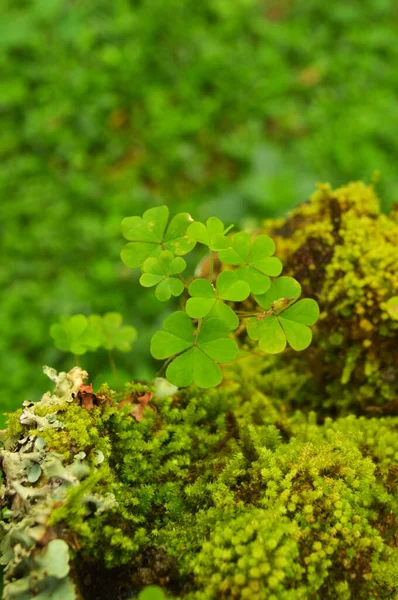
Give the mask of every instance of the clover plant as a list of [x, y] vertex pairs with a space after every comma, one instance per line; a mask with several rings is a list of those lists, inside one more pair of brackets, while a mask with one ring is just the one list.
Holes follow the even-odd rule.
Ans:
[[111, 312], [102, 316], [96, 315], [91, 315], [87, 317], [81, 314], [73, 315], [69, 317], [65, 316], [61, 317], [59, 323], [55, 323], [51, 326], [50, 333], [54, 340], [55, 346], [61, 350], [68, 351], [76, 355], [82, 355], [89, 351], [94, 351], [101, 347], [109, 351], [116, 349], [125, 352], [130, 351], [132, 342], [136, 339], [136, 331], [133, 327], [122, 324], [122, 316], [118, 313]]
[[[272, 354], [282, 352], [288, 343], [293, 350], [300, 351], [308, 347], [312, 339], [311, 327], [319, 318], [319, 308], [314, 299], [300, 299], [301, 289], [300, 283], [290, 277], [279, 277], [282, 271], [282, 263], [274, 254], [276, 245], [268, 235], [253, 236], [246, 232], [227, 235], [233, 226], [226, 227], [218, 217], [211, 217], [205, 223], [194, 221], [188, 213], [179, 213], [169, 222], [169, 208], [162, 206], [147, 210], [142, 217], [128, 217], [122, 221], [122, 232], [128, 242], [121, 252], [121, 258], [128, 267], [141, 269], [140, 283], [145, 287], [154, 287], [157, 298], [161, 301], [180, 296], [186, 291], [189, 299], [182, 301], [180, 309], [167, 317], [161, 330], [154, 334], [151, 341], [151, 353], [154, 358], [166, 360], [166, 377], [174, 386], [183, 387], [194, 383], [203, 388], [214, 387], [222, 381], [221, 365], [236, 360], [239, 348], [231, 333], [241, 326], [246, 327], [249, 338], [258, 342], [260, 350]], [[194, 249], [197, 243], [208, 248], [210, 264], [209, 277], [183, 277], [188, 265], [182, 257]], [[71, 339], [78, 349], [82, 343], [81, 321], [74, 323], [75, 334]], [[246, 301], [250, 297], [251, 311], [237, 310], [234, 304]], [[222, 265], [218, 273], [214, 273], [215, 257]]]
[[111, 312], [102, 316], [94, 314], [87, 317], [82, 314], [61, 317], [59, 322], [52, 325], [50, 329], [50, 333], [57, 348], [64, 351], [70, 352], [74, 355], [76, 364], [79, 364], [78, 356], [84, 354], [89, 351], [95, 351], [102, 348], [108, 351], [110, 365], [119, 386], [120, 387], [119, 377], [112, 351], [116, 349], [123, 352], [127, 352], [131, 350], [132, 344], [136, 338], [136, 331], [133, 327], [123, 324], [122, 316], [119, 313]]

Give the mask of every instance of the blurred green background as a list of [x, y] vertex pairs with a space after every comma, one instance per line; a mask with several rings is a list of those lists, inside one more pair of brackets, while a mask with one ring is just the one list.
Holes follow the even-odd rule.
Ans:
[[[152, 376], [148, 340], [168, 309], [137, 285], [138, 275], [124, 267], [119, 257], [123, 241], [120, 232], [121, 217], [139, 214], [154, 205], [166, 203], [174, 210], [188, 210], [199, 219], [213, 214], [237, 224], [285, 213], [288, 208], [306, 199], [317, 181], [329, 181], [335, 186], [361, 177], [368, 182], [376, 169], [383, 174], [378, 188], [385, 208], [398, 199], [398, 119], [397, 102], [398, 80], [398, 3], [394, 0], [305, 0], [2, 0], [0, 7], [0, 212], [1, 224], [0, 299], [1, 409], [16, 407], [25, 399], [37, 399], [50, 386], [40, 369], [44, 363], [64, 370], [72, 367], [72, 358], [54, 349], [48, 327], [63, 314], [117, 311], [138, 330], [139, 339], [131, 353], [115, 355], [123, 379]], [[95, 382], [107, 379], [114, 385], [106, 353], [82, 356], [81, 364], [91, 372]]]

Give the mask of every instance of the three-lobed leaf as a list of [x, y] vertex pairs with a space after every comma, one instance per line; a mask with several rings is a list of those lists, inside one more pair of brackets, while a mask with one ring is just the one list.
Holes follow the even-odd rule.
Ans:
[[312, 338], [312, 332], [310, 328], [317, 320], [319, 316], [319, 307], [315, 300], [307, 299], [297, 300], [301, 293], [301, 286], [295, 279], [288, 277], [281, 277], [274, 282], [268, 292], [256, 298], [261, 307], [267, 309], [265, 313], [254, 318], [249, 319], [247, 325], [247, 331], [250, 338], [259, 342], [259, 346], [263, 351], [273, 354], [281, 352], [285, 349], [287, 342], [295, 351], [302, 351], [310, 345]]
[[79, 314], [68, 317], [67, 316], [61, 317], [60, 322], [52, 325], [50, 331], [52, 337], [57, 348], [78, 355], [84, 354], [88, 351], [94, 351], [101, 347], [110, 350], [116, 348], [122, 351], [130, 351], [132, 342], [136, 339], [136, 331], [133, 327], [122, 325], [122, 316], [118, 313], [108, 313], [103, 316], [95, 315], [86, 316]]
[[174, 257], [172, 252], [167, 250], [160, 253], [158, 257], [153, 257], [147, 258], [142, 266], [143, 273], [140, 278], [140, 282], [143, 287], [149, 287], [156, 286], [155, 294], [160, 301], [165, 301], [169, 300], [171, 296], [179, 296], [184, 290], [184, 285], [182, 281], [174, 276], [183, 272], [186, 267], [186, 263], [184, 259], [180, 257]]
[[193, 221], [191, 216], [187, 213], [179, 213], [169, 222], [169, 210], [167, 206], [161, 206], [145, 211], [142, 217], [127, 217], [123, 219], [121, 227], [124, 237], [129, 241], [121, 251], [121, 258], [126, 265], [131, 268], [140, 267], [148, 257], [158, 257], [163, 250], [167, 250], [178, 256], [185, 255], [194, 248], [196, 241], [187, 234], [188, 227]]
[[187, 232], [190, 238], [207, 246], [213, 251], [218, 251], [227, 248], [229, 245], [229, 241], [225, 234], [230, 228], [226, 229], [222, 221], [216, 217], [210, 217], [206, 222], [206, 224], [196, 221], [189, 226]]
[[169, 365], [166, 372], [167, 378], [171, 383], [179, 387], [186, 387], [193, 382], [202, 388], [216, 387], [222, 380], [222, 372], [218, 364], [229, 362], [235, 359], [238, 349], [235, 341], [227, 337], [229, 332], [228, 326], [217, 318], [209, 318], [200, 323], [199, 331], [194, 325], [189, 316], [184, 311], [177, 311], [169, 316], [163, 324], [163, 329], [155, 333], [151, 341], [151, 354], [158, 359], [165, 359], [176, 356]]
[[260, 235], [253, 240], [248, 232], [239, 232], [234, 235], [230, 243], [230, 247], [219, 251], [219, 260], [225, 264], [239, 266], [236, 272], [239, 278], [249, 284], [251, 293], [256, 294], [261, 294], [266, 292], [269, 288], [271, 283], [270, 276], [275, 277], [281, 273], [282, 269], [282, 262], [276, 257], [272, 256], [275, 251], [275, 245], [272, 239], [266, 235]]
[[126, 352], [130, 350], [132, 342], [136, 339], [136, 330], [132, 327], [127, 325], [123, 325], [123, 321], [122, 316], [118, 313], [111, 312], [104, 315], [102, 319], [101, 327], [102, 341], [101, 346], [108, 350], [118, 349], [120, 351]]
[[226, 324], [229, 330], [233, 330], [237, 328], [239, 324], [239, 320], [233, 309], [228, 306], [224, 301], [244, 301], [250, 294], [250, 288], [247, 283], [239, 279], [234, 271], [224, 271], [218, 275], [215, 288], [208, 280], [202, 278], [194, 280], [189, 287], [189, 292], [191, 296], [186, 305], [186, 311], [190, 317], [198, 319], [208, 316], [217, 318]]
[[77, 355], [85, 354], [88, 348], [85, 339], [85, 335], [88, 325], [88, 321], [87, 317], [81, 314], [77, 314], [69, 317], [65, 316], [61, 317], [59, 323], [53, 323], [49, 331], [57, 348], [64, 351], [69, 351]]

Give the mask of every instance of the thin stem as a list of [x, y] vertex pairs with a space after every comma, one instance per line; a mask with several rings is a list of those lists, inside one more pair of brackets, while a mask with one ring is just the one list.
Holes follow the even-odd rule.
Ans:
[[80, 366], [80, 361], [78, 355], [74, 354], [74, 361], [76, 366]]
[[171, 361], [176, 357], [174, 356], [172, 356], [167, 359], [159, 370], [156, 374], [156, 377], [159, 377], [166, 368]]
[[265, 354], [266, 353], [254, 352], [256, 351], [252, 351], [247, 354], [239, 357], [235, 359], [228, 364], [233, 364], [242, 360], [248, 359], [253, 357], [254, 356], [261, 357], [259, 358], [264, 358]]
[[122, 388], [119, 376], [117, 369], [112, 352], [110, 351], [108, 351], [109, 360], [111, 368], [118, 386], [121, 391]]
[[214, 266], [214, 252], [210, 251], [210, 255], [209, 257], [210, 261], [209, 270], [209, 280], [211, 284], [213, 282]]
[[179, 274], [178, 277], [182, 282], [185, 288], [188, 288], [189, 287], [189, 283], [184, 279], [182, 275]]
[[202, 318], [198, 320], [198, 325], [197, 329], [195, 333], [195, 340], [194, 345], [196, 345], [197, 341], [201, 328], [203, 322], [203, 318]]

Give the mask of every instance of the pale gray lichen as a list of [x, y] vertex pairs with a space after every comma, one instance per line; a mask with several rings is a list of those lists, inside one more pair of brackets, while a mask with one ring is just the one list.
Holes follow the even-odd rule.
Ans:
[[[0, 466], [3, 477], [0, 487], [0, 506], [6, 507], [6, 514], [0, 522], [0, 564], [5, 565], [3, 600], [74, 600], [78, 596], [70, 576], [69, 561], [69, 544], [62, 538], [65, 533], [51, 523], [51, 517], [55, 509], [64, 505], [71, 490], [81, 485], [85, 487], [92, 472], [104, 459], [103, 451], [94, 449], [92, 458], [88, 458], [85, 452], [79, 451], [68, 461], [60, 454], [50, 450], [45, 439], [37, 434], [50, 428], [58, 432], [65, 428], [58, 416], [57, 409], [62, 411], [62, 406], [75, 400], [81, 386], [88, 375], [77, 366], [68, 373], [57, 374], [55, 370], [45, 367], [44, 371], [56, 384], [54, 393], [47, 392], [38, 403], [24, 401], [20, 422], [23, 427], [23, 437], [18, 438], [8, 437], [3, 438], [3, 448], [0, 452]], [[111, 493], [104, 496], [91, 492], [89, 484], [82, 494], [81, 502], [90, 506], [90, 510], [97, 514], [105, 512], [114, 506], [115, 501]]]

